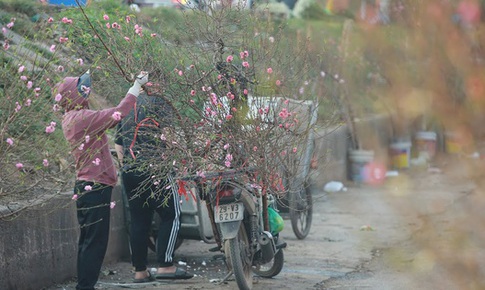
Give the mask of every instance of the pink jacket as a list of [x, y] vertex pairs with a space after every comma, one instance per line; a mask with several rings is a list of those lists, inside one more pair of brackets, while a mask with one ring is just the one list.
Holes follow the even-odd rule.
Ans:
[[[97, 111], [89, 109], [85, 100], [80, 100], [78, 91], [76, 90], [77, 82], [76, 78], [66, 78], [62, 84], [58, 87], [58, 91], [62, 96], [64, 101], [60, 103], [71, 104], [63, 107], [66, 109], [62, 122], [62, 126], [65, 137], [71, 146], [71, 154], [75, 157], [76, 166], [77, 180], [82, 180], [95, 182], [111, 186], [115, 186], [117, 182], [117, 172], [111, 154], [106, 133], [107, 129], [114, 127], [120, 120], [117, 115], [122, 118], [126, 116], [133, 107], [136, 101], [136, 96], [128, 93], [120, 103], [115, 107]], [[76, 107], [71, 105], [76, 102], [81, 106]]]

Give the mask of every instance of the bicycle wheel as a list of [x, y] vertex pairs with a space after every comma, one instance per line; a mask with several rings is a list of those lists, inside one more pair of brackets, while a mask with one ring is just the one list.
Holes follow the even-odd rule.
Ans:
[[298, 239], [303, 239], [309, 234], [311, 226], [312, 220], [312, 214], [313, 204], [311, 192], [310, 188], [306, 184], [302, 184], [300, 188], [294, 192], [291, 192], [289, 198], [289, 207], [290, 217], [292, 228], [294, 233]]

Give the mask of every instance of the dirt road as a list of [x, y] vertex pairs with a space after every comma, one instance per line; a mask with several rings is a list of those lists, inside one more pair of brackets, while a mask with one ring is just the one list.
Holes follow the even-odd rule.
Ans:
[[[285, 265], [281, 273], [272, 279], [254, 277], [254, 289], [437, 289], [441, 277], [447, 277], [447, 271], [437, 271], [438, 259], [419, 242], [428, 239], [428, 245], [438, 236], [428, 236], [431, 217], [442, 217], [435, 220], [435, 224], [444, 224], [452, 218], [445, 213], [458, 214], [464, 212], [455, 210], [460, 201], [468, 200], [474, 191], [475, 185], [462, 173], [449, 175], [450, 171], [443, 162], [443, 166], [434, 167], [430, 170], [424, 169], [401, 172], [399, 176], [387, 180], [385, 184], [378, 187], [348, 184], [347, 191], [327, 194], [318, 189], [314, 195], [314, 212], [312, 229], [308, 237], [302, 241], [295, 238], [288, 219], [281, 235], [288, 245], [284, 252], [285, 256]], [[142, 284], [130, 284], [133, 275], [129, 261], [105, 266], [99, 282], [99, 289], [238, 289], [233, 277], [221, 283], [227, 272], [224, 262], [219, 254], [208, 252], [213, 245], [194, 240], [184, 242], [176, 253], [176, 259], [180, 266], [196, 274], [193, 279], [183, 281], [157, 282]], [[67, 283], [46, 289], [74, 289], [75, 283]], [[154, 255], [150, 253], [150, 262], [155, 265]], [[429, 278], [432, 273], [439, 281]]]

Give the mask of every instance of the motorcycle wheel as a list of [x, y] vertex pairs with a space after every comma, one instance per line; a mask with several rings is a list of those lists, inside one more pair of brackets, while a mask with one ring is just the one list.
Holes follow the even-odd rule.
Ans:
[[249, 240], [244, 226], [241, 222], [237, 237], [232, 239], [226, 240], [227, 245], [229, 249], [229, 255], [230, 264], [232, 268], [239, 290], [248, 290], [252, 289], [253, 282], [252, 275], [252, 258], [251, 254]]
[[259, 265], [253, 268], [253, 272], [258, 275], [265, 278], [271, 278], [279, 274], [281, 271], [283, 267], [284, 261], [284, 257], [283, 250], [281, 249], [276, 252], [276, 253], [273, 259], [269, 262], [265, 264], [261, 265]]
[[303, 184], [300, 189], [296, 192], [290, 194], [289, 203], [289, 209], [290, 217], [292, 228], [294, 233], [298, 239], [304, 239], [309, 233], [311, 227], [312, 219], [312, 212], [313, 204], [311, 191], [309, 187], [305, 184]]

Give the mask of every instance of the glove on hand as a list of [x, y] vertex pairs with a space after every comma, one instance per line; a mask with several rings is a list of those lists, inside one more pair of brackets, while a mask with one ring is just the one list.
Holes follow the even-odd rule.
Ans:
[[148, 72], [142, 71], [137, 77], [133, 85], [127, 92], [138, 97], [142, 85], [146, 84], [148, 81]]

